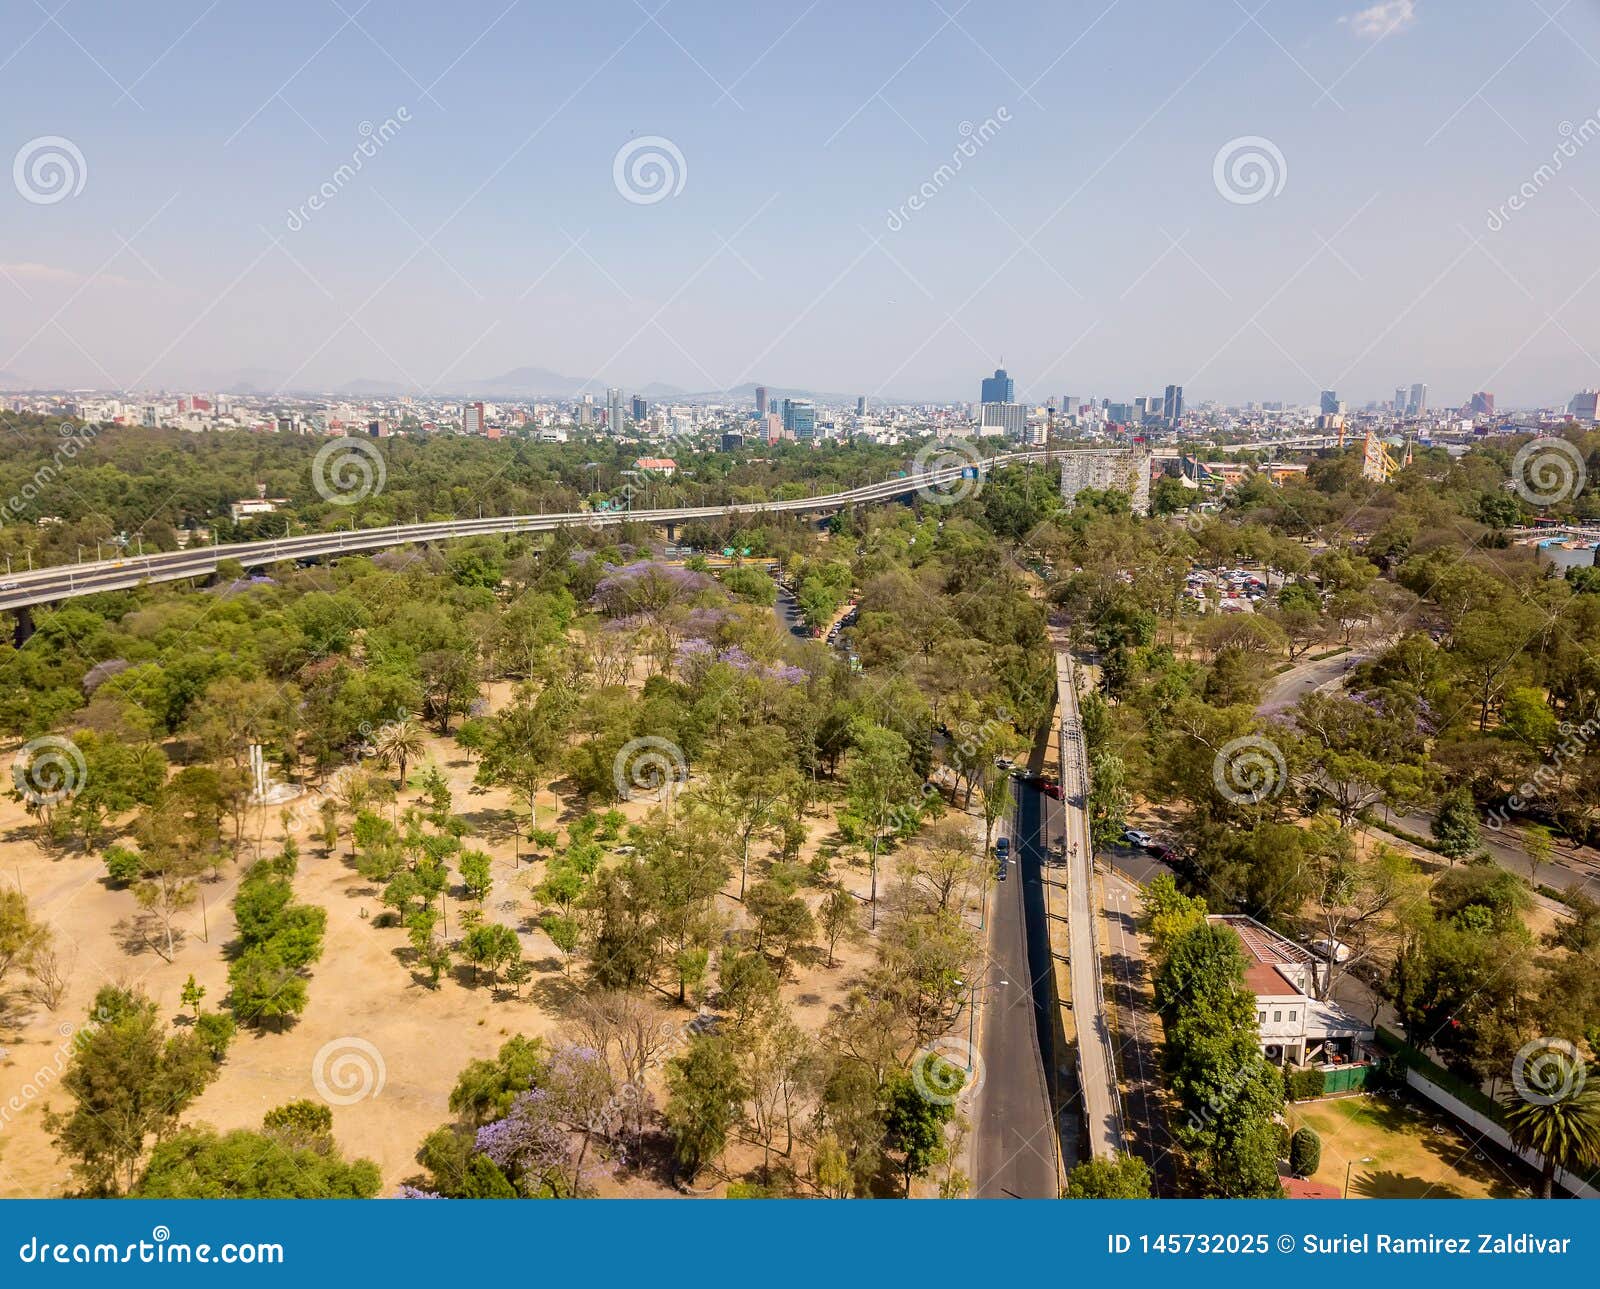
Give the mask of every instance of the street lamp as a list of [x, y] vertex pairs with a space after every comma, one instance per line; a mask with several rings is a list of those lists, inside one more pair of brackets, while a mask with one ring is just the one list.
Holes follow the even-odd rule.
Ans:
[[[1347, 1161], [1347, 1166], [1342, 1198], [1348, 1198], [1350, 1178], [1352, 1167], [1355, 1160]], [[1359, 1162], [1366, 1164], [1374, 1162], [1373, 1157], [1367, 1156], [1362, 1158]]]

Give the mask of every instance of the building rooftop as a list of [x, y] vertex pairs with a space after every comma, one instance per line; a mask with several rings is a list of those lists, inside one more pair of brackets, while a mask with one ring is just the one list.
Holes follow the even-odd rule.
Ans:
[[1239, 914], [1218, 914], [1209, 916], [1208, 920], [1228, 925], [1238, 934], [1247, 957], [1256, 963], [1277, 964], [1316, 965], [1319, 961], [1312, 952], [1247, 915]]

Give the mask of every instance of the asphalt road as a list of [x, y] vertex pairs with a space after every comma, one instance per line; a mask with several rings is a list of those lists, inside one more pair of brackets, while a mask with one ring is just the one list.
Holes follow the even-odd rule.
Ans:
[[1281, 714], [1308, 694], [1331, 688], [1343, 680], [1344, 676], [1367, 656], [1364, 651], [1348, 651], [1331, 657], [1297, 664], [1276, 676], [1266, 689], [1263, 699], [1256, 709], [1258, 715], [1269, 717]]
[[[1256, 710], [1259, 716], [1271, 717], [1281, 715], [1308, 693], [1338, 689], [1348, 672], [1368, 656], [1367, 651], [1357, 650], [1319, 661], [1301, 663], [1280, 674], [1270, 684]], [[1600, 852], [1587, 848], [1562, 847], [1553, 852], [1550, 862], [1540, 863], [1531, 874], [1535, 883], [1560, 891], [1579, 890], [1600, 898]], [[1497, 831], [1485, 826], [1481, 830], [1481, 846], [1498, 865], [1524, 878], [1530, 877], [1530, 864], [1514, 826]], [[1433, 813], [1424, 809], [1408, 813], [1392, 812], [1385, 817], [1391, 824], [1425, 841], [1432, 836]]]
[[1124, 1126], [1132, 1135], [1131, 1151], [1145, 1159], [1151, 1169], [1156, 1197], [1176, 1195], [1177, 1179], [1165, 1106], [1160, 1097], [1161, 1070], [1158, 1025], [1145, 989], [1151, 967], [1135, 927], [1140, 907], [1137, 885], [1109, 873], [1103, 884], [1103, 913], [1107, 924], [1110, 950], [1106, 963], [1117, 1011], [1116, 1045], [1122, 1066]]
[[980, 1053], [984, 1077], [974, 1116], [974, 1194], [979, 1198], [1054, 1198], [1058, 1193], [1055, 1130], [1046, 1077], [1055, 1060], [1046, 1056], [1051, 1040], [1051, 962], [1041, 880], [1042, 851], [1038, 843], [1041, 794], [1024, 787], [1019, 793], [1015, 823], [1005, 828], [1016, 849], [1006, 879], [992, 884], [988, 909], [988, 959], [980, 988], [983, 1025]]

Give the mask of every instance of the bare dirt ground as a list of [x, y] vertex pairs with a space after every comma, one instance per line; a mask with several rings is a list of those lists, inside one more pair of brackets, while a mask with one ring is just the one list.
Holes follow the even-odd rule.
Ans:
[[[492, 855], [494, 887], [484, 905], [484, 918], [517, 926], [535, 974], [516, 997], [473, 982], [471, 966], [460, 966], [432, 990], [399, 957], [407, 945], [404, 929], [373, 924], [384, 910], [377, 890], [350, 866], [347, 834], [333, 856], [302, 832], [296, 897], [328, 910], [324, 954], [311, 971], [308, 1008], [283, 1031], [241, 1029], [215, 1082], [184, 1115], [184, 1123], [206, 1122], [221, 1130], [258, 1126], [265, 1111], [290, 1100], [332, 1095], [335, 1135], [347, 1156], [365, 1156], [379, 1164], [386, 1193], [421, 1171], [413, 1158], [424, 1136], [449, 1118], [448, 1095], [466, 1062], [493, 1055], [510, 1035], [554, 1035], [579, 977], [564, 971], [559, 952], [533, 922], [542, 906], [531, 890], [543, 878], [543, 863], [514, 863], [508, 795], [472, 789], [474, 766], [452, 740], [430, 736], [428, 752], [409, 776], [438, 764], [453, 789], [456, 810], [475, 826], [466, 843]], [[108, 888], [100, 856], [41, 848], [21, 804], [0, 800], [0, 876], [19, 885], [75, 966], [65, 996], [53, 1012], [29, 998], [14, 975], [0, 1004], [0, 1197], [47, 1196], [70, 1191], [74, 1180], [43, 1127], [44, 1107], [68, 1102], [55, 1084], [66, 1061], [69, 1028], [83, 1024], [97, 989], [106, 984], [138, 985], [181, 1025], [180, 992], [190, 973], [206, 991], [204, 1007], [220, 1009], [227, 992], [226, 946], [234, 933], [229, 902], [254, 845], [217, 880], [201, 882], [204, 904], [181, 916], [182, 937], [171, 962], [119, 932], [139, 913], [132, 892]], [[819, 1032], [871, 955], [870, 946], [841, 943], [832, 969], [821, 951], [793, 963], [782, 990], [794, 1018], [807, 1032]], [[832, 874], [865, 902], [870, 882], [864, 857], [832, 853]], [[250, 824], [246, 837], [263, 836], [261, 854], [277, 853], [284, 833], [275, 806]], [[675, 1194], [646, 1176], [601, 1181], [602, 1194]], [[804, 860], [837, 841], [831, 809], [813, 819]], [[540, 800], [540, 827], [573, 822], [572, 803], [549, 791]], [[760, 1146], [735, 1141], [724, 1163], [737, 1176], [760, 1164]], [[736, 925], [741, 918], [736, 873], [722, 907]], [[632, 819], [655, 807], [649, 801], [620, 807]], [[880, 865], [880, 896], [892, 877], [893, 861]], [[463, 903], [449, 900], [452, 935]], [[495, 686], [491, 705], [504, 701], [508, 687]]]

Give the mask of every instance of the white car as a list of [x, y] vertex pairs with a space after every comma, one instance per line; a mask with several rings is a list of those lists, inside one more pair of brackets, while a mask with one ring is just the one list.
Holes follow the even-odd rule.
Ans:
[[1130, 828], [1125, 830], [1123, 835], [1124, 839], [1129, 845], [1143, 849], [1147, 849], [1153, 846], [1154, 840], [1151, 834], [1141, 830]]

